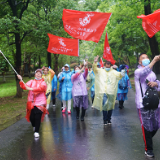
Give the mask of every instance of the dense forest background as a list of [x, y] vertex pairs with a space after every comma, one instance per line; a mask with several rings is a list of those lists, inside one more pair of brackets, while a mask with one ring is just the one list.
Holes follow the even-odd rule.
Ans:
[[[149, 38], [142, 27], [142, 19], [137, 19], [137, 15], [143, 14], [147, 15], [160, 8], [160, 0], [0, 0], [0, 4], [1, 8], [0, 13], [0, 49], [7, 57], [11, 63], [16, 69], [18, 73], [23, 75], [25, 66], [27, 65], [29, 72], [43, 66], [49, 66], [58, 73], [58, 72], [65, 63], [78, 63], [86, 59], [92, 63], [95, 55], [102, 57], [106, 30], [107, 32], [112, 53], [117, 65], [124, 63], [130, 66], [130, 68], [135, 69], [137, 65], [137, 58], [140, 53], [147, 53], [152, 58], [160, 53], [160, 31], [153, 38]], [[112, 15], [98, 44], [92, 42], [80, 40], [80, 57], [74, 57], [62, 55], [48, 53], [47, 50], [49, 39], [47, 33], [50, 33], [61, 37], [72, 38], [63, 30], [62, 14], [63, 8], [84, 11], [112, 12]], [[0, 54], [0, 71], [2, 74], [9, 70], [9, 66]], [[160, 64], [158, 62], [154, 69], [157, 75], [160, 73]], [[21, 97], [19, 85], [17, 79], [17, 96]]]

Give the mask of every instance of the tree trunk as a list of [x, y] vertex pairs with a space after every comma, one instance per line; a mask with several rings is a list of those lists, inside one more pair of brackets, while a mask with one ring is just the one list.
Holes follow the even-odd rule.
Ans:
[[39, 54], [39, 68], [41, 68], [41, 58]]
[[[21, 75], [21, 47], [20, 34], [19, 33], [15, 33], [15, 37], [16, 49], [16, 60], [15, 65], [16, 67], [15, 66], [17, 73]], [[17, 78], [17, 76], [15, 76], [16, 80], [17, 90], [16, 97], [18, 98], [22, 98], [22, 89], [20, 88], [19, 81]]]
[[47, 54], [48, 66], [49, 67], [50, 66], [51, 68], [51, 53], [48, 52]]
[[55, 61], [54, 68], [55, 73], [58, 74], [58, 62], [59, 54], [54, 54]]
[[[159, 52], [158, 43], [155, 36], [151, 37], [153, 38], [148, 37], [149, 41], [150, 48], [152, 53], [152, 59], [156, 56], [154, 55], [159, 55]], [[145, 15], [151, 14], [151, 5], [150, 0], [145, 0], [145, 2], [148, 1], [148, 3], [145, 7], [144, 5]], [[154, 65], [153, 69], [156, 74], [160, 74], [160, 62], [158, 62]]]
[[31, 54], [29, 55], [28, 68], [29, 78], [31, 78], [31, 66], [30, 68], [31, 64]]
[[6, 72], [2, 72], [3, 80], [3, 82], [6, 82], [5, 73]]

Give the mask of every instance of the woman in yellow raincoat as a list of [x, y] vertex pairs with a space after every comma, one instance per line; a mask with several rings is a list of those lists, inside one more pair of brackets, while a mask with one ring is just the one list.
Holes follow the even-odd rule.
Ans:
[[120, 72], [118, 72], [112, 68], [111, 67], [111, 62], [107, 61], [105, 63], [104, 69], [102, 68], [97, 68], [97, 63], [99, 56], [98, 56], [94, 58], [93, 71], [95, 75], [95, 96], [93, 104], [93, 107], [101, 111], [103, 110], [103, 115], [104, 125], [111, 124], [111, 120], [112, 110], [114, 109], [117, 92], [118, 85], [118, 81], [125, 75], [125, 71], [123, 70]]
[[55, 74], [55, 72], [51, 69], [47, 68], [49, 67], [44, 67], [44, 65], [42, 68], [43, 72], [43, 76], [42, 77], [46, 83], [47, 85], [47, 89], [46, 93], [47, 97], [47, 108], [48, 110], [49, 106], [51, 99], [51, 95], [52, 87], [51, 82]]

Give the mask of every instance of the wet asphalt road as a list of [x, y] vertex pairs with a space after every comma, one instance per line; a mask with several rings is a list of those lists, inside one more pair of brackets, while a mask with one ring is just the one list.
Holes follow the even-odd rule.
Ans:
[[[0, 132], [0, 160], [145, 160], [149, 159], [144, 154], [144, 144], [143, 142], [141, 128], [136, 109], [134, 101], [134, 92], [130, 89], [128, 96], [128, 100], [124, 104], [125, 108], [121, 111], [118, 107], [118, 103], [115, 104], [115, 109], [113, 113], [111, 125], [103, 126], [102, 113], [96, 110], [89, 108], [86, 113], [85, 121], [83, 122], [76, 120], [75, 116], [75, 112], [73, 109], [71, 115], [65, 114], [61, 115], [60, 104], [56, 108], [50, 107], [49, 111], [50, 115], [46, 116], [44, 121], [41, 126], [39, 139], [35, 139], [33, 135], [33, 131], [31, 125], [24, 118], [13, 125], [4, 130]], [[158, 131], [153, 140], [154, 148], [155, 159], [160, 160], [160, 132]]]

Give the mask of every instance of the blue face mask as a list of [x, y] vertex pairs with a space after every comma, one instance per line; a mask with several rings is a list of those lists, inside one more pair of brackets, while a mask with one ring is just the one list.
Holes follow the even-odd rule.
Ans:
[[37, 80], [41, 80], [42, 78], [37, 79], [39, 78], [34, 78]]
[[75, 70], [75, 73], [77, 73], [81, 70]]
[[148, 66], [150, 64], [150, 60], [148, 59], [143, 59], [142, 62], [143, 67], [144, 66]]
[[110, 71], [110, 68], [105, 68], [106, 71]]

